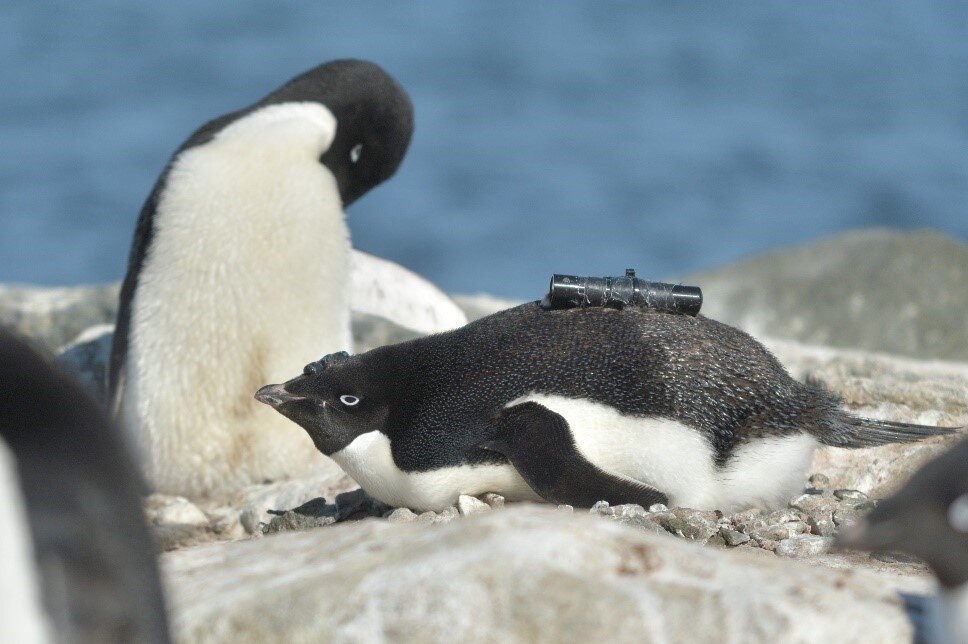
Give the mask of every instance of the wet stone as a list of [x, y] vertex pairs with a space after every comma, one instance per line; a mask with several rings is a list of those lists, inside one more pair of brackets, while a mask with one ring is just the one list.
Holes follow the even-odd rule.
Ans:
[[614, 510], [610, 507], [608, 502], [603, 500], [597, 502], [590, 508], [589, 512], [592, 514], [596, 514], [604, 516], [614, 516]]
[[613, 506], [614, 515], [618, 517], [644, 516], [648, 513], [641, 505], [635, 504], [625, 504], [621, 505]]
[[663, 512], [668, 511], [668, 507], [665, 505], [660, 503], [656, 503], [651, 505], [647, 510], [652, 513]]

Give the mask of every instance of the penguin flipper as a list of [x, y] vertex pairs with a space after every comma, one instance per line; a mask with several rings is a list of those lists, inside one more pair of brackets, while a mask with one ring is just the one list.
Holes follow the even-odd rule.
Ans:
[[540, 404], [532, 401], [506, 408], [495, 418], [496, 430], [493, 439], [482, 444], [482, 448], [498, 452], [507, 457], [518, 472], [539, 496], [552, 503], [589, 507], [602, 499], [612, 504], [635, 503], [648, 507], [656, 503], [668, 503], [668, 497], [659, 491], [627, 478], [612, 475], [591, 463], [578, 451], [566, 419]]

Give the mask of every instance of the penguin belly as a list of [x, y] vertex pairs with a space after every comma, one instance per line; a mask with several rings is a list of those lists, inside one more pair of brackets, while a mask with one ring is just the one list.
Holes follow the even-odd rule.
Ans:
[[250, 483], [287, 478], [333, 464], [315, 450], [306, 433], [251, 398], [262, 383], [280, 378], [319, 354], [351, 348], [348, 283], [349, 237], [334, 177], [306, 148], [292, 145], [288, 137], [332, 137], [332, 117], [321, 105], [299, 104], [278, 117], [276, 144], [267, 145], [264, 131], [255, 130], [252, 141], [243, 130], [181, 153], [174, 162], [154, 220], [154, 235], [133, 297], [131, 332], [124, 370], [126, 383], [122, 414], [140, 450], [149, 481], [158, 491], [192, 496], [232, 491]]
[[500, 494], [511, 501], [525, 500], [540, 501], [540, 497], [534, 492], [511, 465], [457, 465], [424, 471], [409, 472], [400, 469], [394, 461], [388, 436], [381, 431], [371, 431], [357, 437], [346, 447], [332, 455], [333, 460], [371, 496], [382, 502], [395, 507], [405, 507], [419, 511], [438, 511], [455, 504], [459, 495], [478, 495], [490, 492]]
[[729, 511], [751, 506], [775, 506], [783, 503], [802, 489], [804, 477], [817, 443], [811, 436], [799, 433], [790, 436], [754, 439], [737, 448], [723, 467], [716, 464], [716, 452], [706, 437], [698, 430], [674, 419], [623, 414], [613, 407], [594, 401], [547, 394], [531, 394], [509, 402], [506, 408], [532, 401], [562, 416], [567, 423], [577, 450], [587, 461], [604, 472], [659, 491], [668, 497], [670, 506], [717, 509]]

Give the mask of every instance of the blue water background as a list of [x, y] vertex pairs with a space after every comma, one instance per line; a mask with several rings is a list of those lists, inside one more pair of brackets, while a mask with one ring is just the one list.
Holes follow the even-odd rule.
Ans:
[[968, 3], [891, 1], [782, 3], [414, 2], [361, 3], [168, 0], [164, 2], [7, 2], [0, 9], [0, 282], [74, 283], [116, 280], [123, 274], [136, 216], [158, 173], [180, 141], [205, 120], [247, 104], [317, 62], [348, 56], [372, 59], [391, 71], [412, 94], [418, 129], [401, 172], [348, 210], [354, 245], [417, 270], [452, 292], [484, 291], [515, 297], [538, 296], [550, 273], [617, 274], [630, 265], [655, 278], [718, 265], [745, 255], [861, 227], [935, 228], [968, 240]]

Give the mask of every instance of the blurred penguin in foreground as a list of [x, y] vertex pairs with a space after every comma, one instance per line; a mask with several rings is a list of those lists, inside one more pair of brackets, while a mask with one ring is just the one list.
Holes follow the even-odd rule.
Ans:
[[848, 547], [876, 551], [903, 551], [923, 559], [932, 567], [941, 585], [939, 612], [942, 620], [932, 640], [952, 644], [968, 644], [968, 440], [965, 440], [918, 471], [896, 495], [883, 501], [864, 519], [843, 535], [842, 544]]
[[113, 425], [77, 382], [18, 338], [0, 328], [0, 596], [0, 642], [168, 642], [168, 633], [152, 538], [142, 514], [140, 497], [145, 488]]

